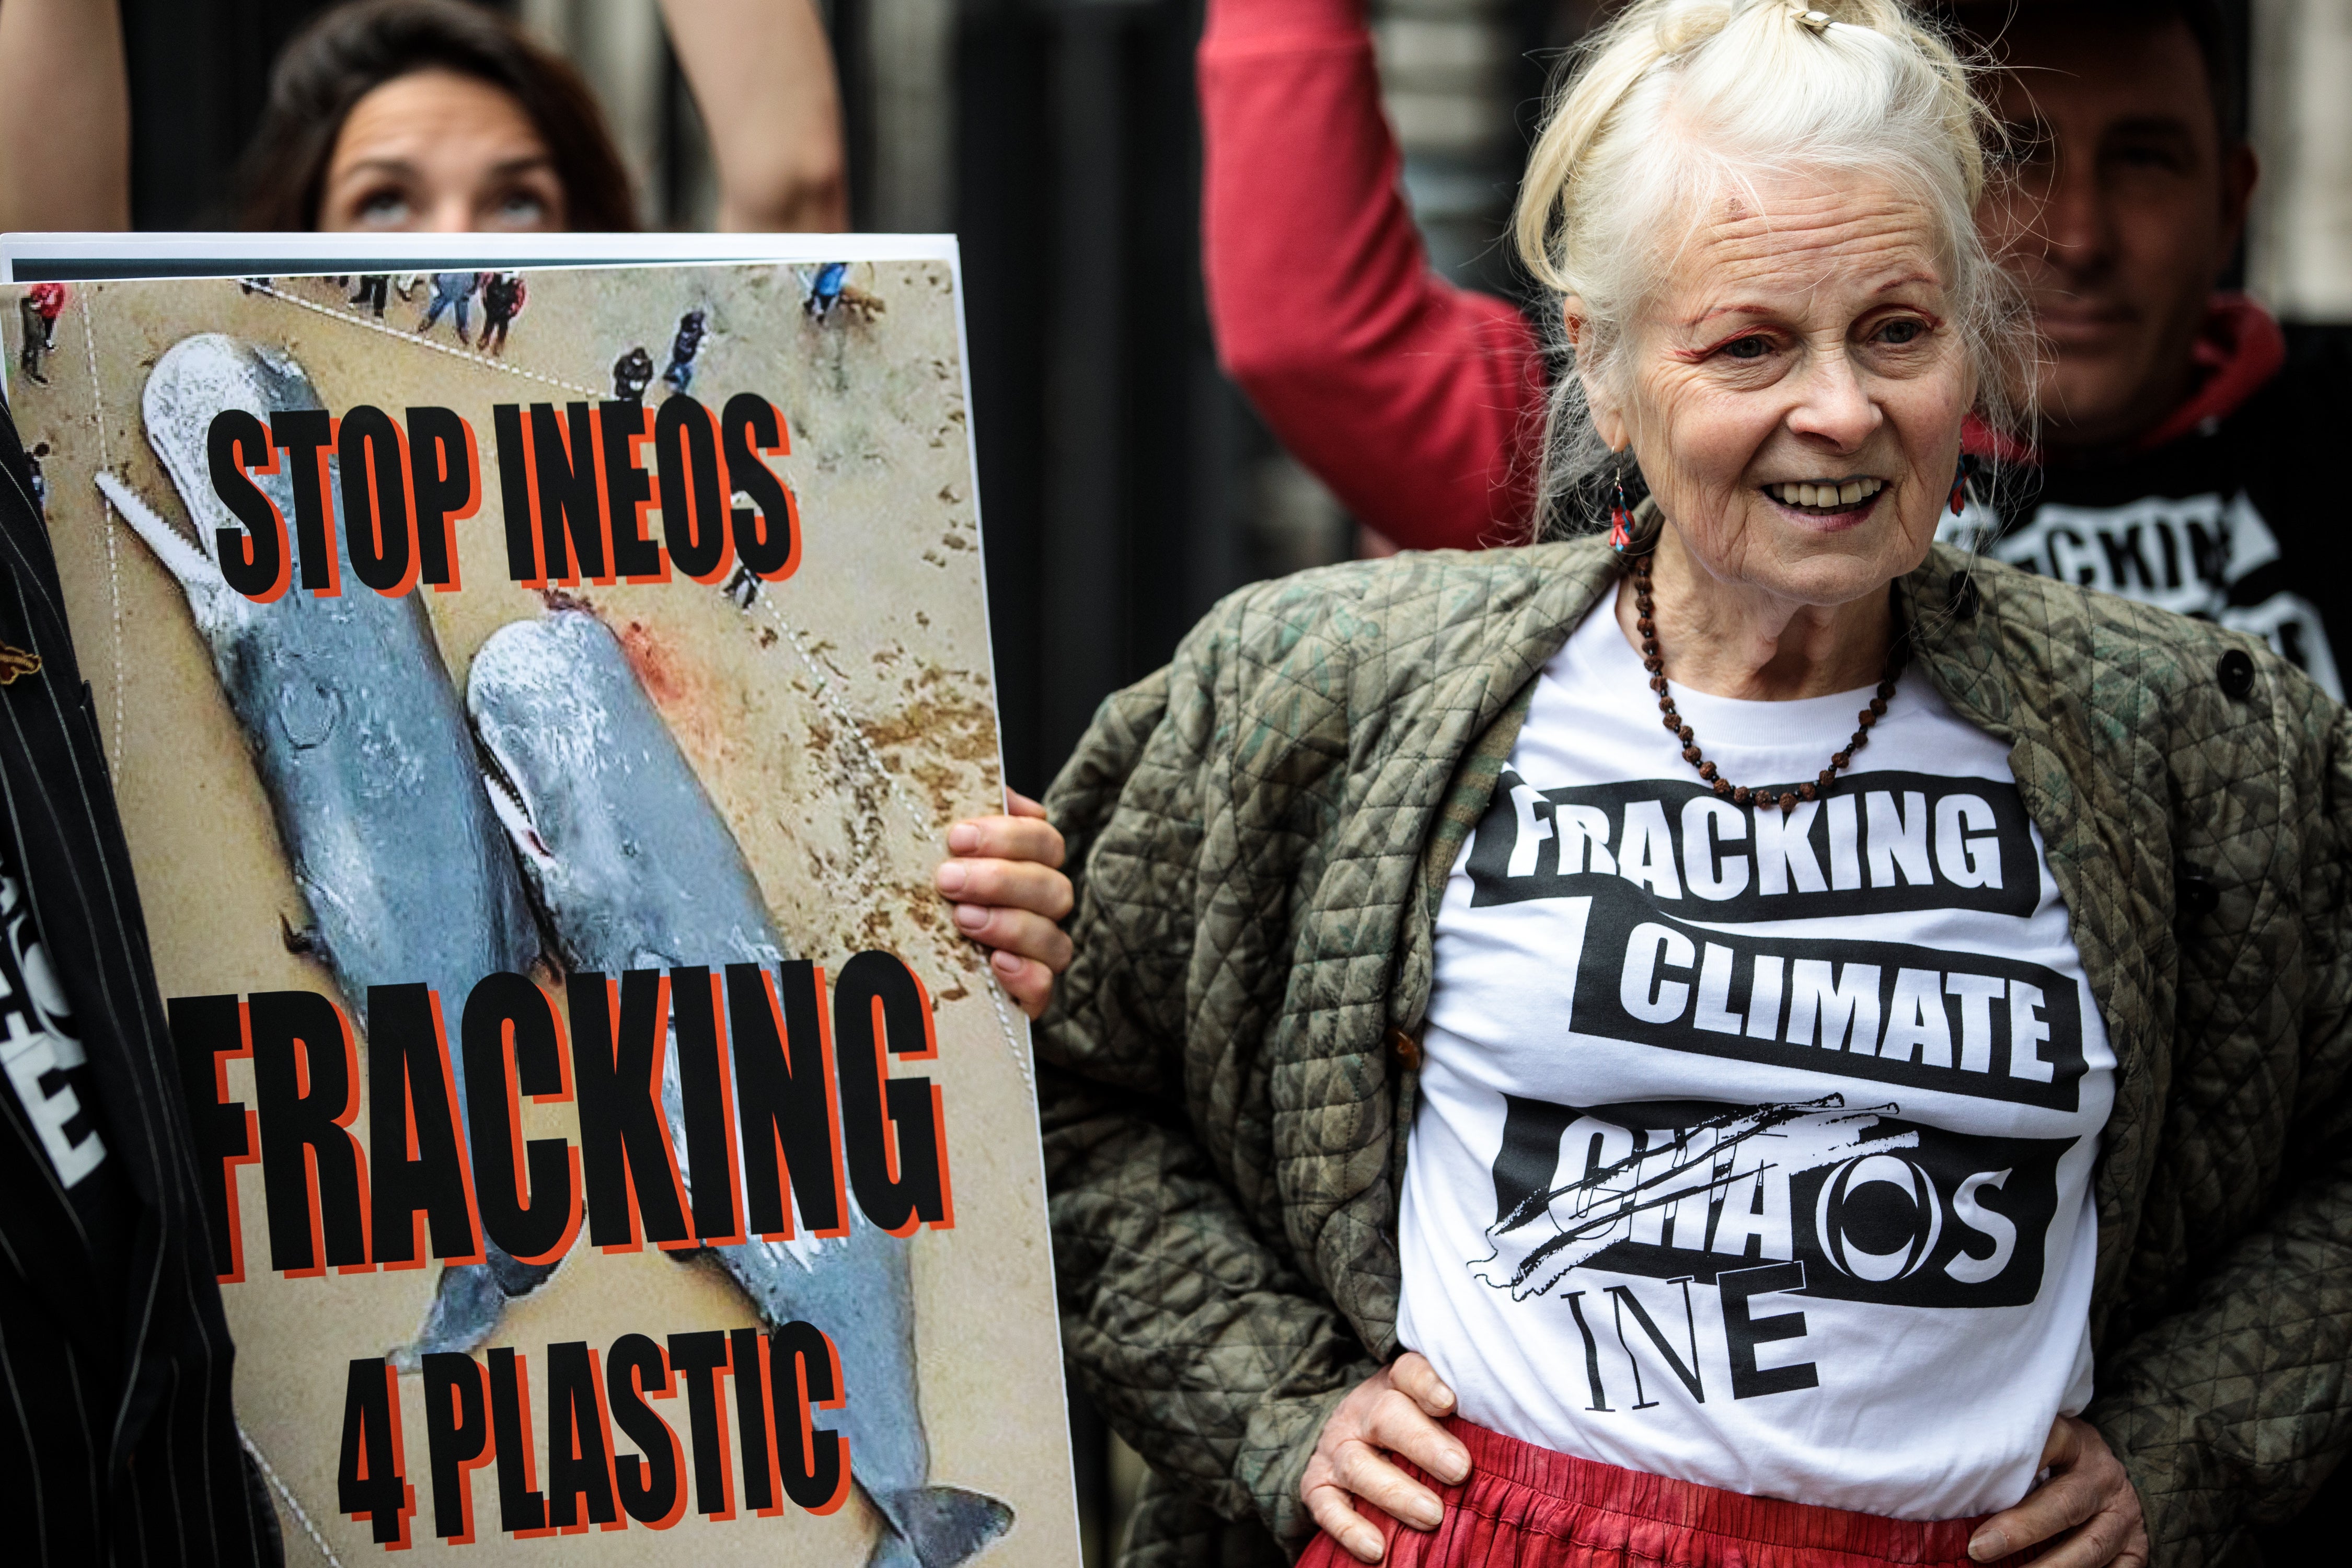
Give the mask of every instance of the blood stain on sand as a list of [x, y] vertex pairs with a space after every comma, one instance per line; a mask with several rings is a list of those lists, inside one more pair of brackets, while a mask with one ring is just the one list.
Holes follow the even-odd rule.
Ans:
[[719, 762], [728, 749], [724, 728], [713, 708], [713, 694], [708, 675], [640, 620], [630, 620], [618, 637], [625, 657], [686, 752], [706, 767]]

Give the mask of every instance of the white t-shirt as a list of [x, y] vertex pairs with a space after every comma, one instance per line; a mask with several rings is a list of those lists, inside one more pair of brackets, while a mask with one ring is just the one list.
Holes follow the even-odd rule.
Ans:
[[[2096, 1235], [2088, 1177], [2111, 1104], [2114, 1059], [2042, 850], [1999, 742], [1961, 721], [1916, 673], [1906, 678], [1851, 770], [1816, 803], [1741, 808], [1712, 795], [1664, 728], [1644, 671], [1604, 601], [1546, 667], [1495, 801], [1453, 870], [1437, 926], [1435, 983], [1402, 1204], [1402, 1342], [1428, 1355], [1471, 1421], [1554, 1450], [1733, 1490], [1916, 1521], [1964, 1517], [2011, 1505], [2029, 1489], [2054, 1415], [2079, 1411], [2091, 1395], [2087, 1315]], [[1679, 710], [1729, 779], [1762, 785], [1811, 779], [1852, 732], [1870, 691], [1769, 704], [1676, 689]]]

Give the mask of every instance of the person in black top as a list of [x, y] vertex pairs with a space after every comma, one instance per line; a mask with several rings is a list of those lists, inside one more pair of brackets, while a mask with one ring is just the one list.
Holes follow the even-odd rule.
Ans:
[[[2259, 634], [2341, 700], [2352, 647], [2352, 589], [2342, 568], [2352, 528], [2352, 489], [2334, 481], [2327, 458], [2352, 425], [2352, 354], [2340, 336], [2287, 332], [2255, 301], [2214, 290], [2236, 257], [2259, 167], [2246, 138], [2243, 86], [2231, 29], [2215, 0], [2046, 0], [2030, 6], [1960, 0], [1951, 15], [2007, 68], [1996, 79], [1996, 104], [2010, 134], [2012, 166], [1979, 216], [2025, 289], [2046, 343], [2034, 449], [2000, 451], [1979, 437], [1969, 446], [1995, 478], [1945, 532], [2008, 563]], [[2330, 1561], [2352, 1499], [2352, 1473], [2341, 1465], [2299, 1517], [2253, 1532], [2268, 1562]]]
[[501, 271], [486, 275], [481, 293], [486, 316], [479, 344], [495, 357], [502, 357], [511, 321], [521, 312], [527, 298], [527, 287], [520, 272]]
[[616, 360], [613, 367], [614, 397], [617, 400], [640, 403], [654, 376], [654, 365], [648, 352], [641, 345], [634, 346]]
[[1990, 438], [1970, 445], [2000, 478], [1945, 533], [2016, 565], [2220, 622], [2263, 637], [2341, 700], [2352, 620], [2343, 564], [2352, 499], [2323, 457], [2352, 425], [2352, 354], [2324, 335], [2294, 343], [2257, 303], [2213, 289], [2236, 254], [2258, 168], [2244, 137], [2243, 92], [2227, 27], [2212, 0], [2063, 0], [2022, 8], [2005, 3], [1958, 6], [1958, 23], [1990, 44], [2001, 64], [1996, 104], [2010, 131], [2013, 179], [1999, 184], [1980, 217], [2026, 290], [2047, 343], [2036, 450], [1996, 451]]
[[681, 316], [662, 380], [674, 392], [684, 395], [690, 386], [699, 349], [707, 333], [707, 313], [698, 308], [688, 311]]
[[87, 687], [79, 676], [50, 548], [15, 427], [0, 404], [0, 1557], [14, 1565], [178, 1564], [272, 1568], [283, 1561], [275, 1510], [244, 1447], [231, 1401], [233, 1360], [182, 1088]]

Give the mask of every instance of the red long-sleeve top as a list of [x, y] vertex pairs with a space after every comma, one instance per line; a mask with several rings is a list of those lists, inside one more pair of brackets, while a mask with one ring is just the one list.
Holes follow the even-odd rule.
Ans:
[[1531, 504], [1546, 388], [1542, 354], [1530, 323], [1507, 301], [1453, 287], [1431, 270], [1401, 190], [1401, 155], [1382, 111], [1371, 42], [1357, 0], [1211, 0], [1197, 63], [1202, 118], [1204, 269], [1210, 315], [1222, 363], [1279, 438], [1360, 521], [1406, 548], [1472, 547], [1524, 538]]

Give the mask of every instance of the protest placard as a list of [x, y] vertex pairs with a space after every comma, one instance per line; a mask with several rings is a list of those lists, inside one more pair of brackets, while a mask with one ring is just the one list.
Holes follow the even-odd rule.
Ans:
[[415, 270], [18, 283], [5, 289], [12, 411], [35, 460], [95, 725], [110, 763], [184, 1081], [236, 1361], [238, 1415], [277, 1490], [293, 1561], [386, 1549], [592, 1563], [1075, 1563], [1076, 1531], [1027, 1027], [929, 885], [951, 822], [1003, 806], [953, 247], [843, 241], [823, 259], [516, 268], [490, 253]]

